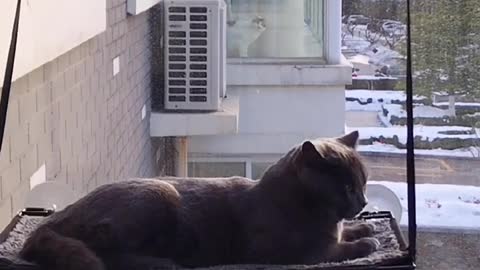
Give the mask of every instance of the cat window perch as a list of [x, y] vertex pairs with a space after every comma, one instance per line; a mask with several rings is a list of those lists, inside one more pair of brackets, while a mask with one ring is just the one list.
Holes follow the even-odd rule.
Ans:
[[[408, 245], [405, 241], [396, 219], [391, 211], [378, 211], [364, 212], [355, 219], [347, 223], [366, 222], [373, 224], [376, 228], [374, 235], [381, 243], [379, 250], [367, 257], [339, 263], [324, 263], [316, 265], [234, 265], [210, 267], [211, 270], [218, 269], [226, 270], [231, 269], [318, 269], [377, 269], [394, 270], [415, 269], [416, 245], [415, 179], [414, 148], [413, 115], [413, 96], [411, 50], [410, 0], [407, 0], [407, 98], [406, 102], [407, 112], [407, 167], [408, 205]], [[18, 213], [0, 235], [0, 269], [39, 269], [36, 265], [19, 260], [17, 255], [29, 233], [46, 217], [53, 213], [55, 209], [42, 208], [47, 205], [53, 205], [53, 201], [44, 201], [34, 208], [26, 208]], [[0, 105], [0, 152], [4, 134], [15, 56], [21, 0], [18, 0], [14, 23], [1, 96]], [[39, 198], [54, 198], [45, 194], [52, 194], [49, 188], [39, 186], [32, 195], [37, 203]], [[172, 264], [158, 266], [146, 267], [150, 269], [181, 269]], [[64, 198], [58, 198], [61, 207], [70, 202]], [[63, 187], [56, 187], [52, 190], [58, 190]]]

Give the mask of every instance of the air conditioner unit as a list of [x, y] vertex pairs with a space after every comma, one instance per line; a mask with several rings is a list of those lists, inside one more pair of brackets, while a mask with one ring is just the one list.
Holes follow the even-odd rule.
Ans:
[[225, 95], [226, 87], [226, 8], [224, 0], [165, 0], [164, 4], [165, 16], [164, 31], [165, 49], [165, 110], [216, 111], [220, 109], [221, 101]]

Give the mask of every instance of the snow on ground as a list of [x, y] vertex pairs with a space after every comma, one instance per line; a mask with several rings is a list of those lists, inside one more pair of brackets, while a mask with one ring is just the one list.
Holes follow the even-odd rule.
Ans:
[[382, 111], [382, 104], [380, 103], [371, 103], [364, 105], [361, 104], [356, 101], [346, 101], [346, 111], [369, 111], [378, 112]]
[[[448, 112], [449, 111], [438, 108], [432, 106], [424, 105], [418, 105], [414, 107], [413, 112], [413, 116], [415, 117], [434, 118], [441, 118], [447, 116], [448, 116]], [[402, 117], [407, 117], [407, 113], [406, 112], [401, 105], [397, 104], [387, 104], [383, 107], [389, 111], [389, 119], [391, 116]]]
[[[367, 102], [368, 99], [372, 99], [372, 102], [379, 102], [379, 100], [383, 100], [383, 103], [390, 103], [395, 100], [402, 101], [406, 101], [406, 94], [404, 91], [384, 90], [346, 90], [346, 98], [353, 98], [361, 100], [363, 102]], [[414, 100], [421, 99], [427, 99], [422, 96], [414, 96]]]
[[[346, 101], [346, 111], [364, 111], [379, 112], [379, 119], [384, 126], [391, 126], [390, 121], [391, 116], [395, 115], [399, 117], [406, 117], [406, 113], [403, 109], [401, 105], [397, 104], [390, 104], [393, 100], [403, 101], [407, 98], [403, 91], [381, 90], [345, 90], [346, 98], [358, 99], [360, 101], [364, 103], [368, 102], [371, 98], [371, 103], [363, 105], [356, 101]], [[389, 112], [388, 116], [383, 116], [383, 108], [387, 109]], [[422, 99], [425, 97], [419, 96], [415, 96], [414, 99]], [[419, 112], [418, 115], [420, 115], [424, 112]]]
[[[404, 91], [381, 90], [346, 90], [346, 98], [356, 99], [365, 103], [371, 99], [371, 103], [364, 105], [361, 104], [356, 101], [346, 101], [346, 111], [373, 111], [382, 112], [382, 107], [388, 110], [389, 114], [386, 120], [388, 123], [392, 115], [399, 117], [406, 117], [406, 113], [400, 104], [391, 104], [392, 101], [406, 101], [406, 95]], [[442, 117], [446, 115], [446, 110], [441, 109], [429, 106], [425, 106], [419, 103], [414, 109], [414, 117]], [[414, 96], [414, 100], [426, 99], [423, 96]]]
[[[377, 42], [376, 44], [372, 45], [364, 38], [364, 31], [355, 31], [355, 37], [348, 33], [347, 32], [343, 42], [347, 48], [356, 52], [361, 55], [369, 56], [369, 62], [375, 65], [381, 66], [394, 64], [395, 60], [401, 58], [401, 54], [381, 44], [381, 42]], [[376, 52], [373, 50], [376, 49]]]
[[[472, 102], [455, 102], [455, 107], [480, 107], [480, 103]], [[439, 106], [447, 106], [450, 104], [447, 102], [437, 102], [432, 105]]]
[[366, 51], [370, 47], [370, 43], [363, 38], [358, 36], [353, 36], [349, 33], [347, 33], [344, 39], [344, 43], [347, 48], [355, 51], [359, 53]]
[[369, 65], [369, 57], [364, 55], [356, 55], [350, 58], [349, 59], [350, 62], [355, 63], [367, 65]]
[[[401, 118], [407, 116], [406, 112], [401, 104], [390, 104], [394, 100], [405, 100], [405, 93], [402, 91], [392, 91], [386, 90], [382, 91], [362, 90], [346, 90], [346, 98], [352, 98], [367, 103], [371, 98], [371, 103], [363, 105], [356, 101], [346, 101], [346, 111], [352, 112], [361, 111], [377, 112], [380, 121], [384, 127], [364, 127], [346, 128], [352, 130], [359, 130], [361, 139], [367, 139], [382, 136], [386, 138], [391, 138], [395, 135], [399, 137], [399, 141], [404, 144], [406, 143], [406, 126], [395, 126], [391, 124], [391, 117], [394, 116]], [[471, 131], [472, 127], [458, 126], [431, 126], [415, 125], [415, 136], [421, 136], [423, 140], [432, 141], [437, 138], [461, 138], [459, 139], [479, 138], [477, 134], [459, 134], [449, 135], [440, 133], [447, 131]], [[445, 110], [431, 106], [421, 104], [417, 104], [414, 108], [414, 117], [435, 118], [440, 118], [448, 116], [448, 110]], [[455, 152], [444, 150], [439, 150], [435, 152], [425, 153], [435, 155], [468, 156], [472, 156], [469, 149], [460, 149]], [[398, 151], [402, 152], [402, 150], [375, 146], [369, 146], [377, 152], [385, 151], [390, 152]], [[383, 108], [389, 112], [387, 116], [383, 116]], [[414, 98], [423, 99], [421, 95]], [[479, 113], [473, 115], [477, 116]]]
[[[407, 118], [407, 113], [400, 104], [386, 104], [375, 102], [363, 105], [355, 101], [346, 101], [346, 111], [362, 111], [379, 112], [379, 119], [384, 126], [388, 127], [392, 127], [391, 121], [391, 117], [395, 116], [399, 118]], [[414, 117], [431, 118], [442, 118], [448, 115], [448, 111], [434, 107], [419, 104], [415, 107], [413, 113]], [[388, 115], [386, 116], [383, 115], [383, 109], [388, 110]]]
[[[394, 63], [395, 59], [398, 59], [402, 57], [401, 54], [395, 51], [381, 45], [377, 44], [373, 46], [368, 50], [366, 50], [362, 53], [370, 57], [370, 61], [372, 64], [380, 66], [385, 65], [390, 65]], [[377, 51], [378, 52], [374, 52], [374, 47]]]
[[467, 114], [464, 116], [473, 117], [480, 117], [480, 112], [476, 112], [472, 114]]
[[437, 118], [441, 118], [447, 116], [448, 116], [448, 114], [447, 110], [445, 110], [431, 106], [423, 105], [419, 106], [414, 107], [413, 112], [414, 117], [420, 117]]
[[[476, 134], [449, 135], [439, 133], [446, 131], [470, 131], [473, 129], [469, 127], [453, 126], [426, 126], [416, 125], [414, 128], [414, 132], [415, 136], [420, 136], [424, 140], [432, 141], [437, 138], [458, 138], [462, 139], [477, 138]], [[393, 138], [393, 136], [397, 136], [399, 138], [399, 142], [406, 145], [407, 137], [407, 131], [406, 126], [392, 126], [390, 127], [364, 127], [346, 128], [351, 131], [358, 130], [360, 134], [360, 139], [364, 139], [377, 138], [380, 136], [387, 138]]]
[[379, 77], [372, 75], [357, 75], [356, 79], [361, 80], [367, 80], [371, 81], [380, 80], [385, 80], [387, 79], [394, 80], [397, 78], [393, 77]]
[[[480, 187], [469, 186], [432, 184], [416, 184], [416, 215], [418, 227], [460, 229], [480, 229]], [[401, 225], [408, 225], [407, 188], [407, 183], [376, 181], [368, 181], [372, 184], [380, 184], [386, 186], [394, 192], [400, 200], [402, 205], [403, 211], [402, 218], [400, 222]]]
[[[362, 111], [379, 112], [379, 118], [383, 125], [388, 127], [392, 126], [390, 122], [392, 115], [400, 118], [407, 117], [406, 111], [402, 107], [401, 105], [395, 104], [388, 104], [382, 105], [382, 103], [371, 103], [363, 105], [355, 101], [346, 101], [346, 111], [352, 112], [355, 111]], [[429, 106], [425, 106], [421, 105], [414, 108], [414, 117], [434, 118], [435, 117], [441, 118], [448, 115], [446, 111], [436, 108]], [[383, 108], [387, 109], [389, 112], [387, 116], [384, 116], [382, 110]]]
[[[416, 155], [443, 156], [457, 157], [476, 158], [480, 157], [480, 148], [476, 147], [471, 147], [469, 148], [462, 148], [453, 150], [437, 149], [416, 149], [415, 152]], [[356, 149], [360, 152], [370, 152], [387, 153], [391, 153], [406, 154], [406, 149], [399, 149], [394, 145], [379, 143], [378, 142], [371, 145], [359, 145]]]
[[[480, 229], [480, 187], [432, 184], [416, 184], [417, 218], [418, 227], [457, 229]], [[345, 128], [349, 131], [359, 130], [361, 139], [380, 136], [389, 137], [398, 136], [401, 143], [406, 143], [407, 132], [405, 127], [391, 126], [389, 117], [395, 115], [400, 117], [407, 116], [401, 105], [391, 104], [392, 100], [398, 100], [402, 101], [406, 99], [405, 93], [400, 91], [384, 91], [348, 90], [345, 97], [356, 98], [365, 103], [371, 97], [372, 103], [363, 106], [357, 102], [346, 102], [346, 111], [374, 111], [379, 112], [379, 117], [387, 127], [367, 127]], [[345, 47], [358, 54], [349, 59], [359, 63], [370, 63], [378, 66], [389, 65], [395, 65], [397, 59], [403, 57], [398, 53], [379, 43], [372, 45], [362, 37], [362, 32], [356, 31], [356, 36], [346, 35], [344, 41]], [[436, 138], [476, 138], [476, 135], [450, 135], [440, 134], [439, 131], [458, 130], [471, 130], [471, 127], [441, 127], [415, 126], [414, 134], [430, 141]], [[401, 202], [403, 210], [401, 225], [408, 225], [407, 188], [406, 183], [401, 183], [369, 181], [369, 183], [382, 184], [389, 188], [397, 195]], [[478, 157], [480, 153], [479, 148], [471, 147], [462, 149], [450, 150], [437, 149], [433, 150], [415, 150], [415, 154], [446, 156], [471, 157]], [[405, 153], [405, 150], [399, 149], [392, 145], [375, 143], [371, 145], [362, 145], [358, 146], [359, 151], [399, 153]], [[414, 117], [444, 117], [447, 111], [429, 106], [415, 106]], [[480, 106], [480, 103], [474, 103], [456, 102], [456, 106]], [[389, 111], [389, 116], [383, 117], [382, 106]], [[433, 104], [437, 106], [448, 106], [448, 102]]]
[[386, 104], [383, 106], [387, 111], [388, 109], [388, 115], [391, 116], [393, 115], [399, 117], [406, 117], [406, 111], [404, 110], [402, 105], [398, 104]]

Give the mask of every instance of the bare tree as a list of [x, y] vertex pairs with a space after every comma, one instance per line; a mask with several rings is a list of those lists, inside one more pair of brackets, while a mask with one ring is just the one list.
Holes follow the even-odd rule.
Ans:
[[369, 45], [373, 45], [375, 44], [381, 39], [382, 35], [380, 34], [367, 29], [365, 29], [365, 39], [371, 44]]
[[480, 156], [480, 147], [478, 146], [472, 146], [468, 149], [471, 154], [473, 158], [479, 158]]
[[346, 31], [342, 31], [341, 36], [341, 42], [342, 46], [345, 45], [345, 38], [346, 40], [347, 33]]
[[405, 38], [405, 35], [401, 34], [399, 34], [396, 32], [389, 32], [382, 30], [382, 35], [384, 38], [385, 42], [391, 50], [394, 50], [398, 44], [402, 42]]
[[355, 29], [356, 29], [358, 25], [353, 23], [348, 23], [347, 25], [347, 29], [348, 33], [350, 33], [353, 37], [355, 33]]

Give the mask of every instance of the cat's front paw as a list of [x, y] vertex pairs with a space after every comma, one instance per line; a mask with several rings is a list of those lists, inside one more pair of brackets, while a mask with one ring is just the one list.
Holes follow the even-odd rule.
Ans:
[[362, 223], [357, 225], [357, 231], [356, 231], [358, 238], [366, 237], [370, 237], [373, 236], [376, 228], [373, 224], [369, 223]]
[[367, 223], [360, 223], [362, 224], [357, 224], [350, 227], [348, 227], [344, 228], [344, 230], [342, 234], [342, 240], [345, 241], [349, 242], [365, 237], [370, 237], [374, 235], [375, 227], [373, 224]]
[[371, 237], [365, 237], [355, 241], [355, 243], [357, 247], [357, 251], [359, 252], [358, 257], [364, 257], [369, 255], [376, 251], [377, 251], [380, 246], [380, 242], [375, 238]]

